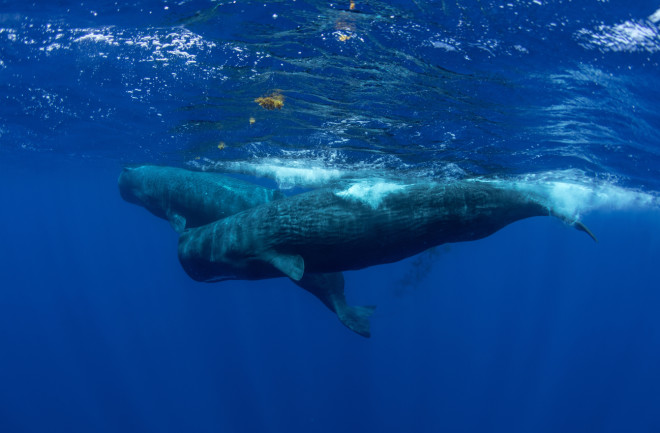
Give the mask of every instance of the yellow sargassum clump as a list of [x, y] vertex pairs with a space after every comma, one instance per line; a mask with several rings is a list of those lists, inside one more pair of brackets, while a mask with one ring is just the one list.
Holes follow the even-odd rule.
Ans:
[[270, 110], [277, 109], [281, 109], [284, 104], [284, 96], [277, 92], [270, 94], [272, 95], [256, 98], [254, 101], [264, 108]]

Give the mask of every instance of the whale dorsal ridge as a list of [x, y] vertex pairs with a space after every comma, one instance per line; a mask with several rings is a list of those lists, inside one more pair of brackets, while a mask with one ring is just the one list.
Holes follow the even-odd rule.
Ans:
[[300, 281], [304, 273], [304, 260], [300, 255], [294, 254], [281, 254], [273, 252], [268, 255], [267, 261], [271, 263], [272, 265], [294, 281]]

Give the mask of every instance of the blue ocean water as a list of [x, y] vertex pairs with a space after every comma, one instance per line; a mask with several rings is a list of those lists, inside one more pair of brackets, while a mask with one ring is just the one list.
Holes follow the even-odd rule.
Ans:
[[[466, 1], [131, 1], [0, 2], [0, 432], [249, 432], [413, 431], [418, 432], [660, 432], [660, 287], [658, 283], [660, 162], [660, 4], [649, 1], [592, 0]], [[522, 220], [481, 241], [446, 245], [397, 263], [345, 273], [347, 298], [354, 305], [377, 305], [369, 340], [348, 331], [321, 303], [286, 279], [197, 284], [183, 272], [176, 257], [177, 236], [168, 223], [121, 199], [116, 180], [123, 165], [146, 163], [224, 172], [293, 194], [305, 189], [377, 178], [436, 180], [481, 177], [510, 181], [547, 194], [555, 207], [583, 221], [600, 238], [598, 243], [554, 218]], [[265, 110], [254, 99], [275, 94], [284, 97], [281, 109]]]

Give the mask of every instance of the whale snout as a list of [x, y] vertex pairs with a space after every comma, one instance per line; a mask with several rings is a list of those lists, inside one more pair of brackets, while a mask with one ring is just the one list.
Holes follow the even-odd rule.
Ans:
[[135, 169], [128, 167], [124, 167], [118, 179], [118, 185], [121, 197], [126, 201], [135, 204], [141, 204], [141, 201], [137, 194], [137, 183], [134, 174]]

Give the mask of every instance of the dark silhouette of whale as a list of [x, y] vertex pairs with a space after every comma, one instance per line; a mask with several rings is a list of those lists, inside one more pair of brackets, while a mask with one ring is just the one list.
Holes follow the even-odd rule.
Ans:
[[[217, 173], [192, 171], [173, 167], [144, 165], [135, 167], [126, 167], [119, 176], [118, 183], [121, 196], [127, 201], [144, 207], [156, 216], [168, 220], [176, 231], [181, 233], [184, 229], [198, 227], [232, 215], [244, 210], [285, 197], [280, 191], [262, 187], [251, 183]], [[364, 336], [369, 336], [369, 319], [375, 307], [371, 306], [349, 306], [346, 301], [344, 291], [344, 277], [339, 271], [325, 274], [309, 273], [302, 279], [294, 280], [295, 284], [308, 291], [322, 301], [331, 311], [335, 312], [342, 323], [355, 332]]]
[[511, 184], [474, 180], [443, 183], [400, 184], [383, 182], [355, 184], [345, 190], [316, 190], [255, 207], [205, 226], [185, 231], [180, 237], [178, 250], [180, 262], [187, 273], [196, 280], [240, 278], [250, 280], [276, 277], [285, 275], [296, 281], [303, 281], [309, 273], [329, 273], [358, 269], [400, 260], [441, 244], [481, 239], [518, 220], [535, 216], [554, 215], [594, 237], [582, 223], [570, 221], [568, 217], [556, 213], [543, 197], [517, 189]]

